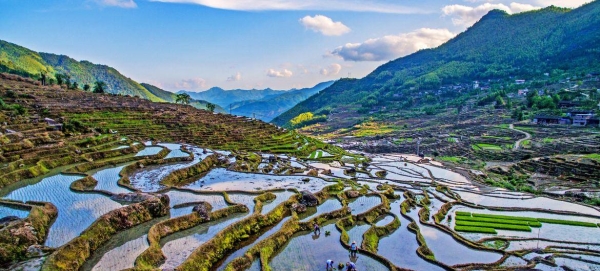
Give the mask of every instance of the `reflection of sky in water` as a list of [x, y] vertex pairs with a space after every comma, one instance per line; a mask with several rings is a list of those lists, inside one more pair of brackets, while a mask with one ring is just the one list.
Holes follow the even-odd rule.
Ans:
[[378, 196], [364, 196], [352, 200], [348, 202], [348, 207], [350, 207], [354, 215], [362, 213], [376, 206], [381, 203], [381, 198]]
[[6, 198], [14, 200], [26, 201], [30, 200], [37, 201], [52, 202], [58, 209], [58, 217], [51, 227], [45, 245], [52, 247], [57, 247], [62, 245], [76, 237], [100, 216], [114, 209], [121, 208], [120, 204], [111, 200], [107, 197], [99, 194], [87, 193], [74, 193], [69, 188], [70, 184], [76, 180], [82, 178], [82, 176], [63, 175], [55, 175], [44, 179], [38, 183], [18, 189], [8, 194]]
[[20, 218], [24, 218], [28, 216], [29, 212], [29, 210], [21, 209], [14, 208], [5, 206], [4, 205], [0, 205], [0, 218], [3, 218], [9, 216], [16, 216]]
[[149, 244], [147, 240], [147, 235], [144, 235], [136, 239], [129, 241], [124, 244], [105, 253], [99, 262], [96, 264], [92, 270], [121, 270], [129, 268], [133, 268], [135, 260], [143, 251], [149, 248]]
[[159, 147], [146, 147], [146, 148], [137, 153], [135, 156], [140, 156], [155, 155], [159, 153], [163, 148]]
[[[419, 222], [418, 213], [415, 209], [407, 214], [418, 224], [421, 233], [424, 237], [428, 246], [434, 254], [436, 259], [448, 265], [453, 265], [465, 263], [491, 263], [500, 259], [502, 255], [501, 254], [472, 249], [460, 243], [450, 235], [440, 230], [433, 227], [424, 225]], [[460, 254], [460, 258], [456, 256]]]
[[164, 187], [159, 182], [171, 173], [177, 170], [189, 167], [198, 163], [208, 155], [210, 155], [210, 152], [206, 154], [202, 154], [202, 149], [197, 148], [193, 148], [192, 151], [195, 155], [193, 160], [189, 162], [172, 163], [168, 164], [149, 166], [135, 171], [130, 177], [130, 184], [134, 187], [145, 192], [153, 192], [159, 190]]
[[[213, 207], [213, 211], [225, 208], [228, 206], [223, 196], [219, 194], [211, 194], [205, 195], [188, 192], [173, 190], [166, 193], [170, 199], [170, 206], [171, 208], [176, 205], [184, 203], [205, 201], [209, 203]], [[176, 217], [189, 214], [191, 213], [194, 206], [188, 206], [186, 207], [171, 209], [171, 217]]]
[[[166, 262], [159, 268], [163, 270], [167, 269], [170, 270], [178, 266], [191, 255], [191, 253], [204, 243], [208, 241], [224, 228], [240, 220], [240, 216], [232, 218], [227, 218], [206, 223], [180, 233], [181, 234], [189, 233], [189, 235], [172, 240], [168, 237], [164, 239], [167, 242], [162, 246], [162, 250], [166, 258]], [[171, 236], [172, 239], [175, 236]]]
[[[287, 216], [282, 219], [279, 223], [264, 233], [253, 242], [244, 247], [243, 247], [238, 250], [234, 252], [225, 259], [221, 265], [217, 270], [219, 271], [224, 270], [228, 263], [235, 259], [235, 258], [240, 257], [243, 255], [251, 248], [256, 244], [276, 233], [284, 224], [286, 222], [291, 218], [291, 216]], [[253, 269], [248, 269], [251, 270]]]
[[128, 193], [133, 192], [125, 188], [118, 185], [118, 181], [120, 178], [119, 174], [126, 165], [117, 167], [109, 168], [98, 171], [91, 176], [98, 181], [98, 183], [94, 190], [101, 190], [106, 191], [117, 194], [122, 193]]
[[340, 201], [334, 198], [330, 198], [332, 199], [329, 199], [317, 206], [316, 207], [317, 210], [315, 214], [308, 216], [300, 221], [305, 222], [321, 214], [330, 212], [341, 209], [343, 207]]
[[[334, 224], [330, 224], [322, 227], [320, 236], [316, 236], [311, 232], [305, 232], [297, 234], [291, 239], [281, 252], [276, 255], [272, 260], [270, 264], [273, 270], [284, 270], [307, 271], [322, 270], [327, 259], [331, 259], [338, 263], [344, 263], [350, 260], [349, 254], [348, 250], [339, 243], [341, 233], [336, 229]], [[389, 269], [379, 262], [364, 254], [360, 254], [355, 262], [358, 270], [374, 270], [381, 271]], [[330, 236], [325, 236], [324, 231], [330, 231]]]
[[[299, 190], [308, 190], [312, 192], [319, 192], [325, 185], [331, 184], [321, 179], [303, 176], [285, 176], [258, 174], [229, 171], [223, 168], [217, 168], [210, 171], [208, 174], [197, 181], [186, 187], [197, 190], [206, 190], [225, 191], [232, 190], [251, 191], [266, 190], [282, 188], [296, 188]], [[308, 183], [301, 180], [305, 178], [310, 178]]]
[[356, 225], [347, 231], [349, 238], [349, 243], [356, 241], [358, 247], [361, 247], [363, 238], [363, 234], [371, 227], [369, 224], [362, 224], [360, 225]]
[[277, 195], [275, 199], [269, 202], [264, 203], [263, 206], [261, 214], [266, 214], [273, 210], [275, 208], [281, 203], [288, 200], [291, 196], [295, 194], [295, 192], [286, 190], [286, 191], [271, 192]]
[[500, 198], [487, 196], [464, 191], [454, 191], [459, 194], [463, 200], [476, 204], [486, 206], [509, 207], [534, 208], [552, 210], [556, 210], [567, 211], [585, 214], [600, 216], [600, 211], [593, 208], [573, 203], [566, 202], [543, 197], [538, 197], [530, 199], [526, 199], [520, 200], [521, 199]]

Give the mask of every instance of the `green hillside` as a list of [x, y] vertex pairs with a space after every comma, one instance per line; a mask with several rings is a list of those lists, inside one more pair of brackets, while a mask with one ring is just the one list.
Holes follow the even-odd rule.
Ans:
[[[174, 103], [176, 103], [176, 98], [177, 94], [170, 92], [149, 84], [145, 83], [141, 83], [141, 85], [151, 93], [161, 99], [167, 102]], [[190, 105], [194, 106], [195, 108], [202, 109], [207, 109], [206, 104], [207, 106], [208, 102], [200, 100], [191, 100]], [[216, 105], [215, 110], [215, 112], [225, 112], [222, 107]]]
[[123, 75], [114, 68], [104, 65], [94, 64], [88, 61], [77, 61], [67, 56], [47, 53], [39, 53], [15, 44], [0, 40], [0, 72], [7, 72], [33, 78], [38, 79], [42, 73], [46, 74], [50, 78], [54, 78], [58, 74], [65, 74], [70, 76], [70, 81], [78, 83], [80, 89], [86, 84], [93, 86], [94, 82], [98, 80], [106, 83], [107, 87], [107, 92], [117, 94], [136, 96], [153, 101], [165, 101], [151, 93], [137, 82]]
[[[477, 23], [456, 37], [435, 49], [422, 50], [411, 55], [384, 64], [362, 79], [343, 79], [284, 113], [272, 121], [276, 124], [290, 127], [290, 120], [305, 112], [318, 112], [324, 109], [335, 110], [341, 108], [362, 114], [366, 114], [375, 110], [381, 113], [428, 107], [433, 108], [443, 106], [459, 107], [472, 93], [451, 93], [452, 86], [459, 84], [470, 84], [474, 81], [513, 80], [517, 79], [532, 80], [545, 75], [564, 74], [578, 74], [600, 71], [600, 2], [596, 1], [573, 10], [553, 7], [512, 15], [496, 10], [490, 12]], [[498, 91], [492, 83], [490, 91]], [[446, 97], [438, 93], [447, 93]]]

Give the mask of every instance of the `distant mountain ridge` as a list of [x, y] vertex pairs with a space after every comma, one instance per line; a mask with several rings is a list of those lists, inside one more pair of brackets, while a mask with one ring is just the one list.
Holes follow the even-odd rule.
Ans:
[[[167, 102], [176, 103], [177, 94], [172, 92], [167, 91], [153, 85], [145, 83], [141, 83], [142, 86], [154, 95]], [[192, 99], [189, 104], [200, 109], [206, 109], [208, 103], [207, 101], [199, 100]], [[225, 113], [225, 111], [221, 106], [216, 105], [215, 112]]]
[[274, 97], [270, 95], [258, 100], [243, 101], [232, 104], [232, 114], [241, 115], [251, 117], [255, 117], [264, 121], [268, 122], [282, 113], [290, 109], [297, 104], [303, 101], [322, 90], [332, 85], [336, 81], [326, 81], [318, 84], [311, 88], [295, 89], [287, 91]]
[[499, 10], [491, 11], [470, 28], [437, 48], [422, 50], [407, 56], [389, 62], [379, 67], [362, 79], [343, 79], [317, 94], [300, 103], [276, 118], [272, 122], [281, 126], [289, 126], [292, 119], [305, 112], [317, 112], [325, 108], [334, 110], [342, 106], [363, 115], [376, 108], [379, 113], [384, 114], [396, 110], [408, 109], [420, 106], [436, 106], [440, 101], [433, 96], [431, 100], [423, 99], [423, 93], [436, 91], [443, 85], [466, 83], [481, 80], [516, 77], [526, 79], [557, 71], [575, 73], [600, 72], [600, 1], [594, 1], [573, 10], [551, 6], [543, 9], [511, 15]]
[[224, 108], [229, 109], [229, 105], [239, 102], [245, 101], [256, 100], [260, 100], [266, 98], [273, 97], [277, 96], [286, 92], [286, 90], [274, 90], [269, 88], [258, 90], [260, 89], [242, 90], [244, 89], [225, 90], [221, 88], [217, 87], [213, 87], [205, 91], [199, 92], [188, 91], [182, 90], [176, 93], [186, 93], [190, 95], [193, 99], [205, 100], [218, 105]]

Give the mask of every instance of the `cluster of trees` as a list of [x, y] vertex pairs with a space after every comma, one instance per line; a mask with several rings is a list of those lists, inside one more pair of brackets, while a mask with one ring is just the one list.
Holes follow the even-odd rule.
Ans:
[[325, 115], [315, 115], [311, 112], [304, 112], [306, 113], [302, 113], [290, 120], [290, 126], [293, 128], [299, 128], [321, 122], [325, 122], [327, 120], [327, 116]]

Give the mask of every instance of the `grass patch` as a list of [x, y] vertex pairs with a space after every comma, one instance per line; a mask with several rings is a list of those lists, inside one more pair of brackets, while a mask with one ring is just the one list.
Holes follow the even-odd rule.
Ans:
[[588, 154], [584, 156], [584, 158], [588, 158], [593, 160], [600, 161], [600, 154]]
[[435, 158], [437, 160], [446, 161], [446, 162], [461, 163], [464, 159], [465, 158], [454, 156], [439, 156]]
[[553, 143], [554, 139], [550, 138], [544, 138], [542, 141], [543, 143], [548, 144]]
[[472, 216], [475, 217], [481, 217], [492, 218], [508, 220], [527, 221], [533, 221], [535, 222], [539, 220], [536, 218], [522, 217], [514, 216], [498, 215], [488, 214], [484, 214], [472, 213]]
[[469, 226], [458, 226], [458, 225], [454, 227], [455, 232], [456, 231], [467, 232], [476, 233], [480, 233], [497, 234], [496, 230], [492, 228], [479, 227]]
[[502, 147], [497, 145], [485, 143], [480, 143], [476, 144], [472, 144], [472, 148], [475, 150], [482, 150], [497, 151], [502, 150]]
[[471, 213], [469, 212], [460, 211], [456, 211], [455, 214], [457, 216], [466, 216], [471, 217]]
[[448, 143], [449, 142], [452, 143], [456, 143], [457, 141], [457, 139], [452, 137], [450, 137], [446, 139]]

